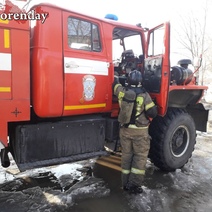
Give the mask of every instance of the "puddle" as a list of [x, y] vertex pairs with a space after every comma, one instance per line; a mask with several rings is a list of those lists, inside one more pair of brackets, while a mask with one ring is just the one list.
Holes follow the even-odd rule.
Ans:
[[34, 177], [30, 177], [18, 178], [12, 181], [10, 181], [0, 185], [0, 189], [3, 191], [21, 191], [26, 189], [31, 188], [38, 186], [41, 188], [50, 188], [54, 189], [61, 190], [61, 187], [59, 183], [57, 178], [50, 172], [43, 172], [45, 173], [40, 173], [38, 176]]
[[[0, 189], [1, 191], [14, 192], [22, 191], [31, 188], [39, 186], [42, 189], [46, 188], [50, 188], [53, 190], [59, 190], [63, 192], [64, 192], [72, 188], [76, 183], [80, 182], [79, 176], [76, 178], [70, 174], [65, 174], [61, 176], [58, 178], [50, 171], [46, 172], [43, 172], [33, 176], [26, 176], [19, 178], [14, 179], [16, 180], [9, 181], [0, 185]], [[84, 178], [84, 180], [88, 178], [89, 177], [93, 176], [93, 171], [92, 167], [86, 166], [76, 169], [76, 170], [81, 173], [81, 179]]]

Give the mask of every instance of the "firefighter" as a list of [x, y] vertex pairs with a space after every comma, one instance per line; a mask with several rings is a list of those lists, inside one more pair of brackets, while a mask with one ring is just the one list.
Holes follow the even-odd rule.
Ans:
[[[137, 70], [134, 70], [129, 73], [127, 80], [128, 84], [127, 86], [123, 86], [120, 84], [117, 75], [114, 80], [113, 87], [114, 93], [118, 98], [120, 109], [119, 115], [118, 119], [120, 123], [120, 131], [119, 133], [122, 152], [121, 166], [122, 170], [122, 188], [127, 191], [131, 193], [143, 193], [142, 185], [144, 178], [145, 174], [145, 170], [148, 154], [150, 147], [150, 137], [148, 133], [148, 127], [150, 123], [149, 118], [153, 118], [157, 116], [157, 108], [150, 96], [145, 90], [142, 86], [142, 76], [141, 72]], [[136, 100], [132, 101], [135, 98], [131, 95], [134, 91]], [[129, 123], [124, 123], [127, 119], [127, 115], [129, 118]], [[130, 104], [134, 105], [131, 110]], [[133, 98], [128, 98], [131, 96]], [[124, 105], [122, 103], [125, 101]]]

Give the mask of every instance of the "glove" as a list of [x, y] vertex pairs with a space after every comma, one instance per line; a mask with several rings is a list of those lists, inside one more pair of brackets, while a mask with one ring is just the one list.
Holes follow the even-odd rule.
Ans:
[[114, 76], [114, 80], [112, 85], [112, 89], [114, 92], [114, 86], [115, 88], [116, 84], [120, 84], [119, 79], [119, 77], [115, 75]]
[[115, 75], [114, 76], [114, 82], [112, 83], [116, 84], [120, 84], [119, 79], [119, 77]]

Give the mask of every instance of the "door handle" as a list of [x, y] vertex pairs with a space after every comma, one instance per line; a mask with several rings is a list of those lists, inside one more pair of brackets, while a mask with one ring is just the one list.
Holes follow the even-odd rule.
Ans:
[[69, 61], [71, 62], [65, 63], [65, 67], [68, 68], [78, 68], [80, 66], [78, 65], [73, 61]]

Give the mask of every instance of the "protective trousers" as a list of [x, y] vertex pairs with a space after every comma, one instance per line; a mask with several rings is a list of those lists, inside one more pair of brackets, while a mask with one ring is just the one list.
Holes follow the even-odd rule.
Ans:
[[148, 154], [150, 147], [150, 137], [148, 133], [148, 128], [141, 129], [121, 128], [120, 131], [120, 141], [122, 149], [122, 157], [121, 161], [122, 175], [122, 186], [124, 187], [128, 182], [138, 186], [141, 186], [144, 178]]

